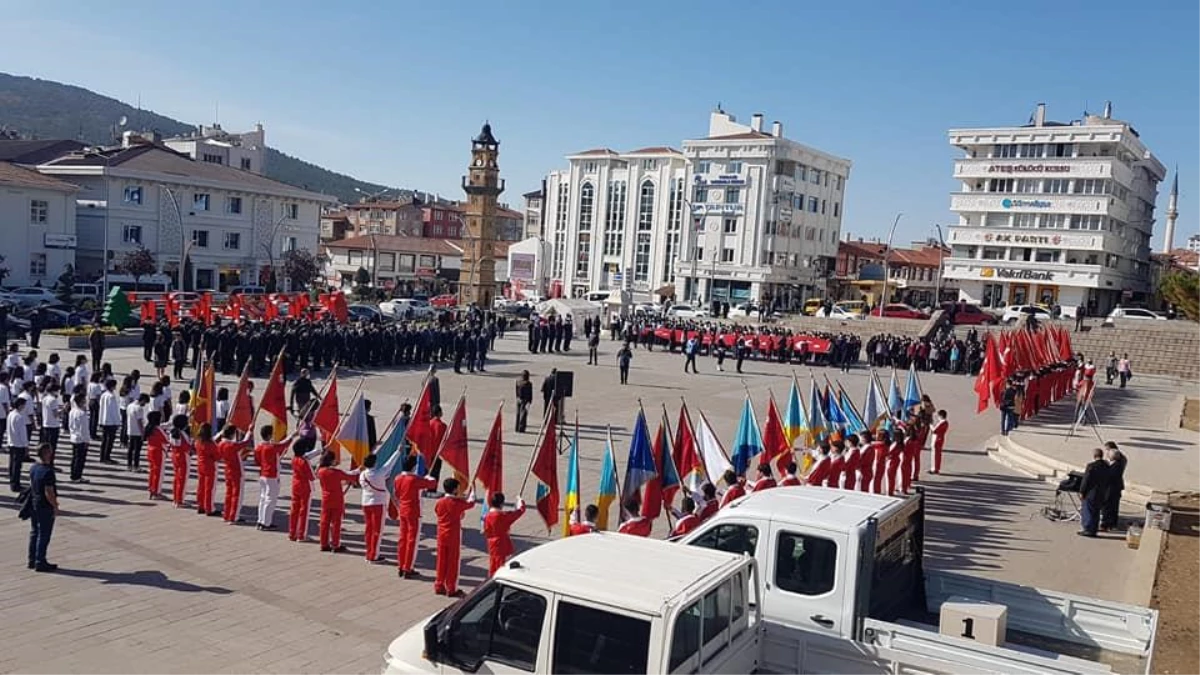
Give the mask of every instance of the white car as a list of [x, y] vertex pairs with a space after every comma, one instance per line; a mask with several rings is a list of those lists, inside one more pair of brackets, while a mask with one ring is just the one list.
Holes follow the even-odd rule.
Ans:
[[1159, 314], [1147, 309], [1141, 308], [1123, 308], [1118, 306], [1112, 310], [1105, 319], [1105, 323], [1110, 323], [1115, 319], [1155, 320], [1167, 320], [1166, 316]]
[[822, 318], [828, 318], [838, 320], [865, 320], [865, 314], [851, 312], [841, 307], [835, 306], [832, 307], [827, 316], [824, 308], [817, 311], [816, 316]]
[[1027, 315], [1039, 321], [1048, 321], [1052, 319], [1051, 314], [1047, 309], [1033, 305], [1012, 305], [1006, 307], [1001, 319], [1002, 323], [1009, 324], [1017, 322], [1022, 315]]
[[690, 305], [682, 304], [677, 304], [670, 307], [664, 315], [669, 318], [683, 318], [685, 319], [706, 318], [710, 315], [706, 309], [696, 308]]
[[1, 298], [21, 307], [33, 307], [44, 303], [49, 304], [58, 304], [59, 300], [52, 290], [44, 287], [22, 287], [10, 291], [6, 291], [0, 294]]
[[399, 319], [424, 319], [434, 316], [434, 310], [429, 301], [409, 298], [401, 298], [382, 302], [378, 305], [380, 312], [391, 317]]

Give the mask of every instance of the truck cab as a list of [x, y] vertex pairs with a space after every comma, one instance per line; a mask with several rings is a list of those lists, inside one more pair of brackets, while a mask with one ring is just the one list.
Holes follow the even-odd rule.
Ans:
[[754, 558], [718, 551], [704, 551], [655, 540], [617, 534], [597, 533], [551, 541], [517, 556], [471, 594], [397, 637], [387, 649], [385, 673], [701, 673], [754, 672], [759, 665], [762, 625], [759, 613], [757, 564]]

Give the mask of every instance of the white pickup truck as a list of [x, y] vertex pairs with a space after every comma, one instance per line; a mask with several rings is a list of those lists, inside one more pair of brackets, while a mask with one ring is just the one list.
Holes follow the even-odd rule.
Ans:
[[617, 534], [598, 533], [555, 540], [518, 555], [468, 596], [408, 630], [388, 645], [384, 675], [420, 673], [746, 673], [758, 670], [763, 626], [758, 607], [757, 561], [744, 555], [680, 547], [671, 543]]
[[[1155, 610], [945, 572], [923, 569], [924, 495], [900, 499], [829, 488], [789, 487], [754, 493], [729, 505], [681, 540], [682, 544], [747, 554], [760, 562], [765, 630], [762, 671], [784, 673], [1073, 673], [1148, 672], [1157, 626]], [[1000, 647], [979, 642], [968, 620], [951, 635], [939, 633], [939, 615], [943, 602], [950, 600], [992, 603], [1007, 607], [1007, 635]]]

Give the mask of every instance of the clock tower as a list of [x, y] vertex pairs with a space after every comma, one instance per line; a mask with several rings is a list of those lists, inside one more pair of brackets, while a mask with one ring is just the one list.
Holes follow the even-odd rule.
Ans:
[[489, 123], [485, 123], [478, 136], [472, 140], [472, 156], [468, 175], [463, 177], [462, 186], [468, 197], [464, 215], [464, 249], [458, 287], [460, 305], [475, 305], [481, 309], [490, 309], [495, 291], [495, 258], [494, 251], [497, 199], [505, 187], [503, 179], [499, 179], [498, 156], [499, 142], [494, 137]]

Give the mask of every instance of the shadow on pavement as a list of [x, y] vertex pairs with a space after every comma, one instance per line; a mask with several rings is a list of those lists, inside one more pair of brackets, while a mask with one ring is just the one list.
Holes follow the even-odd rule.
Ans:
[[[1032, 479], [984, 473], [961, 477], [948, 477], [933, 481], [923, 481], [926, 497], [925, 551], [927, 564], [935, 568], [958, 571], [1002, 569], [1007, 551], [1037, 551], [1043, 543], [1017, 537], [1014, 530], [1004, 526], [1021, 517], [1023, 511], [1034, 512], [1048, 496], [1044, 484]], [[1027, 542], [1034, 548], [1021, 548], [1015, 542]]]
[[132, 572], [106, 572], [59, 568], [57, 574], [70, 577], [99, 580], [103, 584], [143, 586], [151, 587], [169, 591], [194, 593], [201, 592], [223, 595], [231, 594], [233, 591], [224, 587], [202, 586], [185, 582], [170, 580], [162, 571], [152, 570], [147, 570]]

